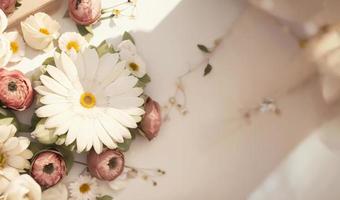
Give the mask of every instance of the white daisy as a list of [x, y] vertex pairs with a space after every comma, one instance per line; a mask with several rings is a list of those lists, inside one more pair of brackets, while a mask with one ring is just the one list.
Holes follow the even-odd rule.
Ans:
[[142, 78], [146, 73], [146, 66], [144, 61], [140, 56], [136, 55], [130, 58], [131, 59], [126, 60], [126, 66], [129, 71], [135, 76], [139, 78]]
[[78, 55], [75, 63], [63, 52], [60, 54], [56, 53], [54, 58], [57, 67], [47, 65], [46, 70], [50, 76], [42, 75], [40, 79], [43, 85], [36, 87], [37, 92], [42, 95], [40, 102], [45, 105], [36, 110], [36, 114], [42, 118], [47, 118], [45, 126], [48, 128], [55, 128], [56, 130], [54, 134], [59, 135], [67, 134], [65, 144], [69, 145], [75, 142], [78, 152], [88, 151], [93, 147], [98, 154], [103, 150], [103, 144], [110, 149], [116, 148], [118, 143], [124, 142], [124, 138], [132, 138], [128, 128], [136, 128], [140, 116], [144, 114], [144, 110], [140, 108], [144, 103], [144, 99], [138, 97], [143, 93], [143, 89], [135, 87], [138, 80], [136, 77], [130, 75], [129, 71], [125, 69], [125, 62], [119, 62], [118, 54], [105, 54], [99, 59], [98, 55], [95, 49], [86, 49], [83, 53]]
[[78, 33], [74, 32], [66, 32], [61, 35], [58, 41], [59, 48], [63, 51], [65, 52], [73, 58], [75, 58], [77, 54], [84, 51], [84, 50], [88, 45], [88, 44], [85, 38]]
[[119, 55], [121, 60], [127, 60], [133, 57], [137, 54], [137, 49], [135, 45], [129, 40], [123, 40], [118, 46]]
[[137, 54], [137, 50], [135, 45], [129, 40], [123, 40], [118, 46], [119, 55], [121, 60], [126, 61], [126, 65], [127, 69], [131, 71], [132, 74], [139, 78], [143, 77], [146, 73], [146, 66], [144, 60]]
[[95, 200], [97, 196], [97, 184], [96, 179], [89, 176], [81, 176], [74, 182], [70, 183], [69, 187], [70, 191], [70, 199], [75, 200]]
[[9, 40], [10, 44], [11, 52], [12, 52], [10, 60], [10, 62], [17, 62], [21, 60], [25, 55], [25, 44], [22, 38], [18, 32], [14, 31], [15, 32], [8, 32], [4, 33], [5, 37]]
[[15, 126], [11, 124], [5, 124], [0, 126], [0, 172], [8, 168], [12, 168], [18, 171], [19, 172], [24, 172], [24, 169], [28, 169], [30, 166], [30, 164], [28, 160], [32, 157], [32, 153], [31, 151], [27, 149], [30, 143], [29, 139], [25, 137], [14, 137], [16, 130], [17, 130]]
[[45, 13], [40, 12], [33, 15], [29, 16], [26, 20], [21, 22], [21, 26], [23, 34], [23, 36], [27, 44], [31, 47], [35, 49], [41, 50], [45, 50], [49, 49], [53, 47], [53, 40], [58, 38], [59, 36], [59, 32], [60, 26], [57, 21], [53, 20], [50, 16]]

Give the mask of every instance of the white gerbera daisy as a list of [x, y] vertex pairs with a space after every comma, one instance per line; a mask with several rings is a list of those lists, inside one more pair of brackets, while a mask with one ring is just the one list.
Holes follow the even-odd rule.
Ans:
[[11, 52], [12, 52], [10, 60], [10, 62], [17, 62], [21, 60], [25, 55], [25, 44], [22, 38], [18, 32], [16, 31], [12, 32], [8, 32], [4, 33], [5, 37], [9, 40], [10, 44]]
[[30, 164], [28, 160], [32, 157], [32, 153], [31, 151], [27, 149], [30, 143], [29, 139], [25, 137], [14, 137], [16, 130], [17, 130], [15, 126], [11, 124], [0, 125], [0, 172], [6, 169], [7, 168], [12, 168], [18, 171], [19, 172], [24, 172], [24, 169], [28, 169], [30, 166]]
[[97, 184], [96, 179], [89, 176], [81, 176], [74, 182], [70, 183], [69, 187], [70, 191], [70, 196], [72, 200], [95, 200], [97, 196]]
[[35, 112], [40, 118], [47, 118], [45, 128], [55, 128], [56, 130], [54, 134], [59, 135], [67, 134], [65, 144], [69, 145], [75, 142], [77, 147], [77, 152], [88, 151], [93, 147], [98, 154], [103, 150], [103, 144], [110, 149], [116, 148], [118, 143], [124, 142], [124, 138], [132, 138], [128, 128], [136, 128], [141, 115], [145, 112], [140, 107], [144, 104], [144, 100], [139, 97], [143, 92], [142, 88], [135, 87], [138, 80], [136, 77], [130, 75], [129, 71], [125, 69], [125, 62], [119, 62], [118, 54], [105, 54], [99, 59], [98, 55], [95, 49], [86, 49], [83, 53], [78, 55], [75, 63], [63, 52], [60, 54], [56, 53], [54, 58], [57, 67], [47, 65], [46, 70], [50, 76], [42, 75], [40, 79], [43, 85], [36, 87], [37, 92], [42, 95], [40, 102], [45, 105], [41, 107]]
[[84, 50], [88, 45], [88, 44], [84, 37], [79, 34], [80, 33], [72, 32], [66, 32], [61, 35], [58, 41], [59, 48], [64, 52], [65, 52], [73, 58], [75, 58], [77, 54], [84, 51]]

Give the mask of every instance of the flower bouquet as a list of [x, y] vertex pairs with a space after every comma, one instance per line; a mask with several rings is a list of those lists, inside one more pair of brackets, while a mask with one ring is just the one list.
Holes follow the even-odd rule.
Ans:
[[[115, 46], [104, 41], [98, 46], [91, 46], [84, 34], [73, 32], [60, 33], [60, 24], [45, 13], [36, 13], [21, 22], [22, 38], [18, 32], [6, 32], [7, 22], [6, 14], [0, 10], [0, 101], [2, 107], [0, 111], [0, 199], [28, 199], [32, 200], [65, 199], [91, 200], [95, 199], [110, 200], [115, 192], [125, 187], [127, 180], [138, 177], [156, 184], [152, 177], [165, 174], [164, 170], [138, 168], [130, 166], [125, 163], [124, 155], [137, 135], [144, 135], [149, 141], [157, 136], [161, 125], [160, 105], [145, 94], [144, 88], [150, 81], [144, 60], [138, 54], [134, 39], [129, 33], [125, 32], [120, 43]], [[102, 14], [100, 1], [69, 0], [69, 14], [79, 27], [96, 23]], [[25, 56], [25, 44], [34, 49], [48, 51], [49, 55], [32, 77], [27, 77], [19, 70], [12, 70], [8, 65], [21, 61]], [[17, 119], [12, 111], [17, 115], [30, 107], [34, 109], [31, 125], [24, 126]], [[84, 170], [79, 172], [71, 172], [72, 165], [84, 165]], [[75, 178], [67, 177], [71, 173]]]

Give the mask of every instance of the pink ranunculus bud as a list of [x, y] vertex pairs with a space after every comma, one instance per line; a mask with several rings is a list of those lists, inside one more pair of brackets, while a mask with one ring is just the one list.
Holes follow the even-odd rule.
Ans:
[[124, 168], [124, 156], [120, 151], [116, 150], [107, 149], [102, 152], [103, 153], [98, 154], [93, 150], [90, 151], [87, 156], [87, 162], [89, 171], [91, 175], [99, 179], [99, 180], [112, 181], [115, 179], [123, 172]]
[[141, 122], [139, 126], [142, 131], [143, 131], [145, 136], [148, 140], [152, 140], [153, 138], [157, 136], [161, 126], [162, 121], [161, 116], [161, 111], [160, 106], [157, 102], [153, 100], [149, 97], [146, 101], [145, 106], [145, 113]]
[[11, 13], [15, 10], [16, 0], [0, 0], [0, 9], [4, 11], [3, 12], [7, 15]]
[[33, 98], [33, 91], [32, 87], [31, 82], [28, 78], [26, 78], [22, 72], [16, 70], [12, 71], [9, 71], [5, 69], [0, 69], [0, 103], [1, 103], [3, 107], [9, 108], [20, 111], [24, 110], [30, 106], [32, 102]]
[[78, 24], [83, 25], [89, 25], [94, 23], [98, 20], [101, 15], [101, 0], [69, 0], [68, 6], [69, 8], [69, 14], [72, 19]]
[[30, 170], [31, 175], [40, 186], [45, 189], [49, 188], [59, 183], [66, 174], [67, 168], [66, 169], [66, 164], [63, 158], [62, 154], [57, 151], [53, 150], [47, 150], [40, 153], [34, 157], [32, 162], [31, 171]]

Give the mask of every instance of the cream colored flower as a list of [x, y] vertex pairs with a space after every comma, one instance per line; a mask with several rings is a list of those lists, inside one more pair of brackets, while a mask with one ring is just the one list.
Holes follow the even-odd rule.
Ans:
[[69, 185], [70, 193], [70, 199], [75, 200], [95, 200], [97, 196], [97, 183], [96, 179], [89, 176], [80, 176], [77, 180]]
[[5, 199], [6, 200], [42, 200], [41, 195], [41, 187], [34, 181], [32, 177], [26, 174], [25, 174], [12, 179], [11, 181], [8, 185], [4, 193]]
[[44, 105], [35, 111], [39, 118], [47, 118], [45, 126], [48, 128], [56, 128], [55, 135], [66, 135], [65, 145], [76, 144], [78, 152], [88, 151], [93, 147], [98, 154], [103, 151], [103, 144], [108, 148], [113, 149], [117, 147], [117, 143], [123, 143], [124, 139], [131, 138], [129, 128], [137, 128], [136, 116], [140, 116], [144, 114], [144, 110], [140, 108], [144, 103], [144, 100], [139, 96], [143, 93], [143, 89], [136, 86], [138, 79], [130, 74], [125, 68], [125, 62], [119, 62], [116, 54], [106, 54], [99, 58], [96, 50], [87, 48], [83, 53], [77, 56], [77, 61], [72, 61], [69, 56], [64, 53], [60, 54], [56, 53], [54, 59], [57, 67], [47, 66], [47, 71], [50, 76], [42, 75], [40, 78], [42, 85], [35, 88], [37, 92], [42, 95], [40, 102]]
[[28, 17], [25, 21], [21, 22], [21, 26], [24, 38], [27, 44], [31, 47], [35, 49], [40, 50], [48, 49], [52, 47], [53, 47], [53, 40], [58, 38], [60, 26], [57, 21], [53, 20], [50, 16], [44, 13], [39, 12], [35, 14]]
[[45, 144], [51, 144], [55, 143], [58, 139], [58, 136], [54, 134], [55, 129], [47, 129], [45, 126], [46, 119], [41, 119], [36, 126], [35, 130], [31, 133], [31, 136], [39, 141], [40, 143]]
[[126, 60], [126, 66], [129, 71], [135, 76], [139, 78], [142, 78], [146, 73], [146, 66], [144, 61], [140, 56], [136, 55], [130, 58], [131, 59]]
[[143, 77], [146, 73], [146, 66], [144, 60], [137, 54], [137, 50], [135, 45], [129, 40], [124, 40], [118, 45], [118, 49], [120, 58], [122, 61], [126, 61], [126, 68], [135, 76], [139, 78]]
[[28, 169], [30, 166], [29, 159], [32, 158], [32, 152], [27, 149], [30, 143], [27, 137], [14, 137], [16, 131], [16, 127], [11, 124], [4, 124], [0, 126], [0, 173], [6, 171], [7, 168], [15, 169], [19, 172], [24, 172], [24, 169]]
[[66, 32], [61, 35], [58, 41], [59, 48], [64, 52], [70, 56], [72, 58], [76, 58], [77, 54], [84, 51], [84, 50], [88, 45], [88, 44], [85, 38], [78, 33], [74, 32]]
[[8, 32], [4, 33], [5, 37], [9, 40], [10, 44], [11, 54], [10, 62], [17, 62], [22, 60], [22, 59], [25, 55], [25, 44], [22, 38], [18, 32], [14, 31], [15, 32]]

